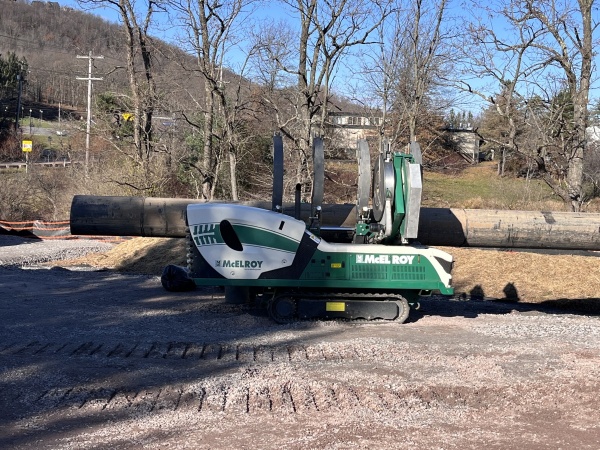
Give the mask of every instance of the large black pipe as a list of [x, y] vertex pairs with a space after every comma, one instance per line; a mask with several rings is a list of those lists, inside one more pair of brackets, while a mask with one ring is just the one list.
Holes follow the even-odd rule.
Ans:
[[[600, 250], [600, 214], [589, 213], [458, 209], [440, 208], [421, 208], [418, 240], [423, 244], [432, 246], [522, 248], [572, 249], [580, 250]], [[169, 237], [184, 237], [186, 232], [185, 217], [186, 206], [191, 203], [201, 203], [202, 201], [190, 199], [89, 196], [74, 196], [71, 208], [71, 233], [75, 235], [103, 235]], [[322, 225], [326, 227], [352, 227], [356, 221], [355, 206], [350, 204], [337, 205], [323, 205], [322, 216]], [[244, 204], [271, 210], [271, 202], [244, 202]], [[310, 205], [304, 203], [301, 207], [301, 218], [307, 220], [311, 212]], [[295, 214], [293, 203], [283, 204], [283, 212], [291, 216]]]

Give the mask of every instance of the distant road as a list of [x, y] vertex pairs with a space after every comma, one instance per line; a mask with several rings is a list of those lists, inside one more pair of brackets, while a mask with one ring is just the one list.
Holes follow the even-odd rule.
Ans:
[[28, 135], [56, 136], [56, 130], [51, 128], [47, 128], [39, 127], [32, 126], [31, 128], [27, 125], [22, 125], [21, 128], [24, 137]]

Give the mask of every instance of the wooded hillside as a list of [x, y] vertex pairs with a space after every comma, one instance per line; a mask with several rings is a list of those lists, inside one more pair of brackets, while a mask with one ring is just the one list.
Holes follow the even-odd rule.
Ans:
[[[65, 7], [59, 7], [57, 3], [33, 2], [31, 4], [7, 0], [0, 0], [2, 11], [0, 15], [0, 54], [5, 55], [12, 51], [20, 58], [24, 58], [28, 64], [24, 94], [26, 101], [68, 105], [84, 111], [87, 103], [87, 82], [75, 79], [88, 76], [88, 60], [76, 58], [91, 53], [104, 59], [94, 59], [93, 76], [104, 78], [95, 85], [95, 92], [112, 92], [124, 94], [128, 88], [125, 51], [126, 47], [125, 32], [121, 26], [110, 23], [95, 15]], [[164, 92], [165, 109], [184, 99], [183, 88], [191, 89], [195, 80], [197, 91], [201, 90], [201, 84], [191, 76], [183, 76], [182, 65], [193, 66], [193, 58], [176, 48], [154, 39], [152, 43], [156, 48], [155, 54], [158, 81]]]

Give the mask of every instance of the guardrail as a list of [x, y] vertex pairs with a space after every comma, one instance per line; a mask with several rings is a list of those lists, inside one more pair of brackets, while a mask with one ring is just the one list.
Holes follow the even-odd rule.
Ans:
[[55, 168], [63, 168], [79, 163], [75, 162], [63, 160], [64, 161], [44, 162], [28, 162], [30, 163], [22, 162], [0, 163], [0, 170], [4, 170], [15, 169], [20, 170], [32, 165], [39, 166]]

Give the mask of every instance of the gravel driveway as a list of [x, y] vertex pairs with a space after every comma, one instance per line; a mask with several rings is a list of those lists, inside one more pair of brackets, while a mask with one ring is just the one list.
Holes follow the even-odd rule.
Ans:
[[[158, 278], [109, 272], [35, 268], [34, 253], [50, 260], [65, 251], [58, 242], [21, 243], [0, 236], [0, 354], [0, 448], [105, 449], [131, 448], [266, 449], [473, 449], [488, 448], [517, 449], [600, 448], [600, 319], [596, 316], [572, 315], [529, 304], [426, 299], [406, 324], [358, 324], [323, 322], [276, 325], [257, 306], [224, 304], [221, 291], [209, 289], [186, 293], [166, 293]], [[73, 251], [79, 255], [104, 244], [90, 243]], [[37, 246], [33, 254], [26, 245]]]

